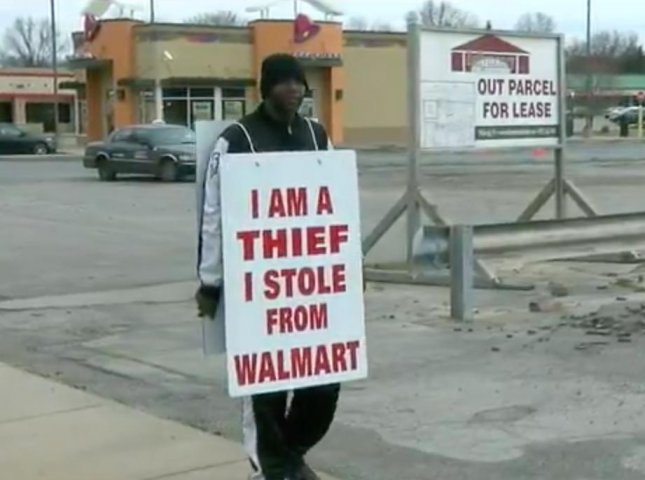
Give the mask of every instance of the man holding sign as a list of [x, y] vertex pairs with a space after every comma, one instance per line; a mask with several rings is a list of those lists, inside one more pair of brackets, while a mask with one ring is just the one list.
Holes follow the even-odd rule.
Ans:
[[253, 480], [315, 480], [320, 478], [305, 464], [304, 455], [325, 436], [333, 420], [341, 383], [367, 376], [356, 162], [354, 152], [321, 152], [333, 149], [323, 126], [297, 114], [307, 88], [304, 70], [295, 57], [281, 53], [266, 58], [262, 66], [261, 90], [263, 101], [257, 110], [226, 129], [219, 138], [210, 159], [204, 187], [199, 254], [200, 287], [196, 295], [200, 315], [221, 323], [221, 302], [225, 301], [226, 344], [229, 391], [232, 396], [245, 396], [243, 412], [244, 443], [254, 470]]

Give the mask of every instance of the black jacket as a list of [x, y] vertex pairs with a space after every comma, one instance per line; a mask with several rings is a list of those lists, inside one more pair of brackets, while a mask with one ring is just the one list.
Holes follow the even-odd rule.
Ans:
[[198, 187], [203, 189], [200, 202], [199, 221], [198, 272], [202, 287], [202, 293], [210, 298], [217, 298], [223, 278], [221, 248], [221, 214], [219, 192], [219, 160], [222, 155], [229, 153], [258, 153], [280, 151], [302, 151], [327, 150], [333, 148], [324, 127], [297, 114], [291, 125], [277, 122], [264, 111], [264, 107], [260, 105], [253, 113], [242, 118], [239, 122], [228, 127], [217, 140], [208, 165], [206, 175], [212, 180]]
[[262, 103], [255, 111], [241, 119], [238, 123], [245, 127], [254, 146], [251, 146], [244, 130], [238, 125], [231, 125], [220, 135], [228, 144], [227, 153], [239, 153], [285, 151], [327, 150], [329, 146], [328, 136], [323, 126], [316, 122], [306, 119], [298, 114], [290, 125], [278, 122], [267, 114]]

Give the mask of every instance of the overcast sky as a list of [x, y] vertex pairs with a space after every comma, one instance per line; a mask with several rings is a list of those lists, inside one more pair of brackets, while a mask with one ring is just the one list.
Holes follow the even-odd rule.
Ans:
[[[543, 11], [555, 17], [560, 31], [570, 36], [584, 36], [586, 20], [586, 0], [452, 0], [453, 4], [474, 13], [482, 21], [491, 20], [495, 28], [511, 28], [520, 14], [529, 11]], [[643, 39], [645, 27], [645, 2], [641, 0], [593, 0], [593, 29], [614, 29], [637, 32]], [[154, 0], [159, 21], [177, 22], [196, 13], [232, 9], [250, 19], [252, 15], [245, 12], [246, 7], [266, 4], [276, 0]], [[401, 28], [404, 24], [403, 18], [407, 12], [418, 7], [423, 0], [327, 0], [345, 12], [347, 17], [360, 16], [375, 22], [382, 21]], [[18, 16], [44, 17], [48, 15], [50, 0], [0, 0], [0, 29], [4, 29]], [[60, 28], [68, 32], [81, 26], [80, 13], [89, 0], [55, 0]], [[271, 17], [285, 17], [293, 13], [293, 0], [283, 0], [282, 5], [271, 9]], [[140, 6], [140, 18], [148, 15], [149, 0], [125, 0], [121, 3]], [[304, 5], [300, 9], [305, 13], [318, 17], [311, 8]]]

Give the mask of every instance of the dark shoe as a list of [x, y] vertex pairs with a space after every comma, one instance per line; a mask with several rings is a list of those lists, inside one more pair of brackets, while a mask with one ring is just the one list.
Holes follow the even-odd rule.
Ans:
[[289, 480], [323, 480], [302, 460], [289, 476]]

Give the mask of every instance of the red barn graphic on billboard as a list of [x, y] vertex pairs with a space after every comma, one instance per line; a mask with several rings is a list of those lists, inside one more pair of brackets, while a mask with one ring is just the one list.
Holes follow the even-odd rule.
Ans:
[[488, 34], [453, 48], [451, 52], [452, 72], [465, 72], [499, 74], [501, 73], [526, 75], [530, 73], [530, 53], [492, 34]]

